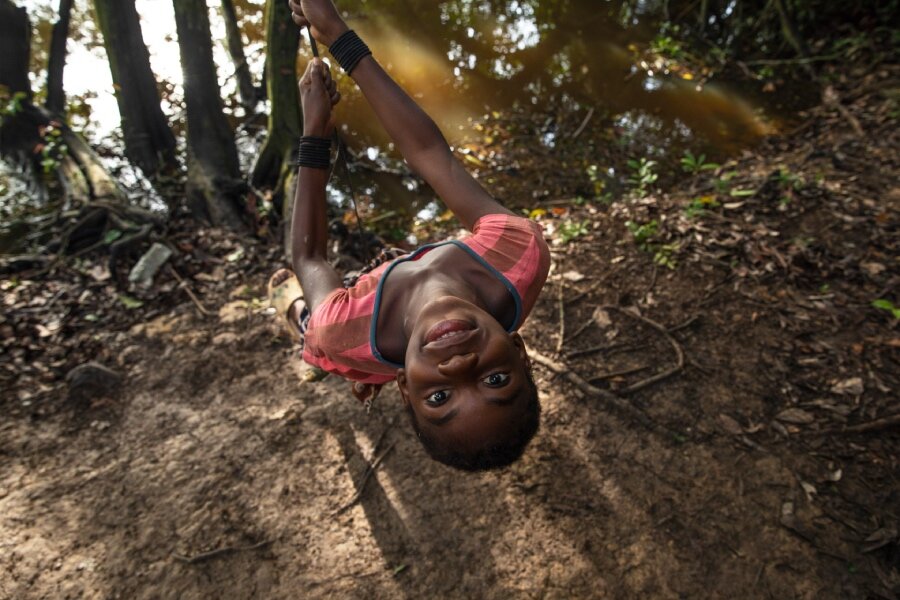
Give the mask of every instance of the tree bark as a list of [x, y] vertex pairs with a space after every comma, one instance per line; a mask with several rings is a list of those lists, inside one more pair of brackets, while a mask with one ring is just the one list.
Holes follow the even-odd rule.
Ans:
[[9, 0], [0, 0], [0, 55], [7, 57], [0, 62], [0, 88], [5, 88], [11, 96], [22, 93], [17, 110], [0, 118], [0, 157], [22, 170], [31, 182], [35, 199], [39, 201], [47, 198], [46, 180], [40, 162], [41, 157], [40, 148], [47, 143], [44, 132], [50, 127], [58, 129], [67, 149], [55, 159], [59, 162], [54, 171], [70, 206], [94, 200], [127, 203], [127, 197], [119, 185], [109, 174], [97, 156], [78, 134], [59, 121], [48, 111], [32, 103], [28, 72], [30, 52], [30, 25], [27, 12], [17, 7]]
[[3, 58], [0, 62], [0, 85], [5, 85], [10, 96], [22, 92], [27, 100], [31, 100], [32, 94], [28, 76], [30, 52], [31, 30], [26, 9], [17, 7], [9, 0], [1, 0], [0, 5], [0, 29], [3, 33], [0, 37], [0, 54]]
[[289, 5], [282, 0], [268, 0], [266, 6], [266, 45], [267, 49], [266, 76], [267, 92], [271, 108], [268, 121], [267, 137], [253, 170], [252, 181], [255, 188], [274, 188], [276, 205], [280, 202], [284, 205], [283, 214], [287, 216], [292, 195], [288, 193], [289, 174], [293, 169], [293, 158], [302, 130], [302, 120], [297, 83], [297, 53], [300, 41], [300, 31], [292, 21]]
[[59, 0], [59, 17], [52, 30], [47, 75], [47, 97], [45, 105], [49, 111], [60, 115], [64, 114], [66, 100], [63, 85], [63, 78], [66, 59], [71, 11], [74, 0]]
[[162, 111], [156, 80], [150, 67], [149, 54], [142, 37], [140, 22], [133, 0], [93, 0], [98, 23], [104, 39], [121, 118], [127, 158], [149, 176], [177, 168], [174, 136]]
[[249, 66], [246, 60], [242, 39], [233, 0], [222, 0], [222, 7], [226, 30], [227, 45], [235, 68], [235, 76], [242, 106], [249, 111], [253, 111], [258, 102], [258, 96], [257, 89], [253, 84]]
[[188, 180], [187, 189], [189, 206], [193, 214], [214, 224], [236, 229], [244, 228], [240, 215], [245, 186], [241, 180], [237, 153], [232, 131], [224, 115], [213, 56], [206, 0], [174, 0], [175, 16], [184, 80], [185, 100], [187, 111]]

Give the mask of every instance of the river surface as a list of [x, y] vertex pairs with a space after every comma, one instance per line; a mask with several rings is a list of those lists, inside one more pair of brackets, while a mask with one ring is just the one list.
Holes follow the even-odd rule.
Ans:
[[[352, 0], [338, 3], [349, 23], [361, 34], [393, 77], [435, 118], [452, 145], [485, 137], [481, 125], [486, 119], [516, 112], [550, 117], [536, 143], [553, 146], [562, 132], [553, 124], [566, 115], [594, 131], [597, 124], [616, 130], [618, 137], [629, 139], [636, 155], [676, 161], [686, 149], [718, 160], [747, 147], [778, 128], [784, 109], [776, 105], [779, 98], [716, 80], [714, 70], [686, 52], [661, 29], [660, 3], [644, 0], [633, 3], [593, 0]], [[86, 0], [76, 0], [64, 85], [71, 103], [70, 120], [95, 143], [116, 146], [118, 113], [102, 42]], [[344, 99], [335, 113], [351, 151], [374, 167], [387, 167], [383, 173], [356, 169], [354, 192], [365, 197], [387, 193], [394, 199], [391, 209], [412, 215], [436, 210], [429, 193], [389, 171], [398, 164], [391, 143], [349, 78], [338, 76]], [[171, 1], [165, 0], [135, 0], [153, 67], [163, 94], [163, 106], [177, 133], [183, 130], [182, 76]], [[225, 29], [218, 0], [209, 0], [215, 55], [227, 111], [246, 133], [241, 145], [244, 163], [252, 162], [262, 122], [250, 120], [236, 100], [232, 63], [225, 47]], [[235, 0], [249, 64], [259, 85], [265, 57], [262, 0]], [[19, 0], [30, 12], [35, 32], [33, 43], [33, 87], [42, 89], [50, 28], [55, 17], [56, 0]], [[301, 71], [311, 55], [305, 40], [297, 57]], [[348, 190], [346, 184], [334, 185], [332, 196], [339, 203]]]

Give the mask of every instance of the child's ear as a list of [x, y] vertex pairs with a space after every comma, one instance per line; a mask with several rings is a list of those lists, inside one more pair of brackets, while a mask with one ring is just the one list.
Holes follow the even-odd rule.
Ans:
[[397, 372], [396, 377], [397, 385], [401, 395], [404, 405], [404, 406], [408, 407], [410, 403], [409, 402], [409, 396], [407, 384], [407, 380], [404, 369], [400, 368]]
[[517, 348], [524, 365], [529, 371], [531, 368], [531, 361], [528, 355], [525, 343], [522, 337], [516, 332], [510, 334], [512, 341]]

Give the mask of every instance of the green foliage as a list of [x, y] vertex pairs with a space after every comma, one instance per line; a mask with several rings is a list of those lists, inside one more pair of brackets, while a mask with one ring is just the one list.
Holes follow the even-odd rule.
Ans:
[[697, 157], [688, 149], [680, 160], [680, 163], [683, 171], [693, 174], [697, 174], [706, 170], [713, 170], [719, 167], [718, 163], [706, 162], [706, 155], [701, 153]]
[[653, 253], [653, 263], [672, 269], [677, 265], [674, 255], [680, 246], [676, 243], [670, 244], [664, 244], [658, 243], [655, 239], [659, 231], [659, 224], [657, 220], [652, 220], [645, 223], [638, 223], [628, 220], [625, 224], [632, 235], [635, 242], [642, 251]]
[[577, 221], [568, 220], [561, 224], [559, 228], [560, 240], [566, 245], [576, 238], [589, 234], [589, 229], [590, 221], [586, 219], [585, 220]]
[[632, 235], [636, 244], [643, 249], [647, 249], [649, 243], [658, 231], [658, 220], [652, 220], [646, 223], [637, 223], [629, 220], [625, 224]]
[[28, 95], [24, 92], [17, 92], [10, 96], [6, 87], [0, 85], [0, 126], [2, 126], [5, 119], [17, 115], [22, 109], [22, 104], [26, 99]]
[[627, 164], [632, 171], [628, 178], [629, 183], [632, 185], [639, 196], [645, 196], [649, 186], [653, 184], [658, 179], [658, 175], [654, 171], [654, 167], [658, 164], [656, 162], [643, 157], [639, 159], [628, 159]]
[[872, 307], [880, 309], [886, 311], [890, 313], [894, 319], [900, 320], [900, 308], [896, 307], [892, 302], [886, 299], [878, 299], [872, 302]]
[[692, 219], [703, 216], [708, 209], [720, 207], [720, 203], [716, 200], [715, 196], [709, 195], [694, 198], [688, 206], [684, 210], [685, 217]]
[[675, 59], [680, 58], [683, 53], [682, 45], [670, 36], [662, 33], [651, 41], [650, 48], [651, 52], [670, 58]]

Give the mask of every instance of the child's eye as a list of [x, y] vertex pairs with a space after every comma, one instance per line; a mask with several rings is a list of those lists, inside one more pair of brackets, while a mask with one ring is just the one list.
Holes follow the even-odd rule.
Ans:
[[429, 395], [426, 399], [426, 403], [430, 406], [439, 406], [445, 403], [449, 398], [449, 393], [445, 390], [441, 390]]
[[490, 375], [482, 380], [486, 385], [493, 387], [501, 387], [507, 384], [510, 378], [509, 374], [503, 373], [495, 373]]

